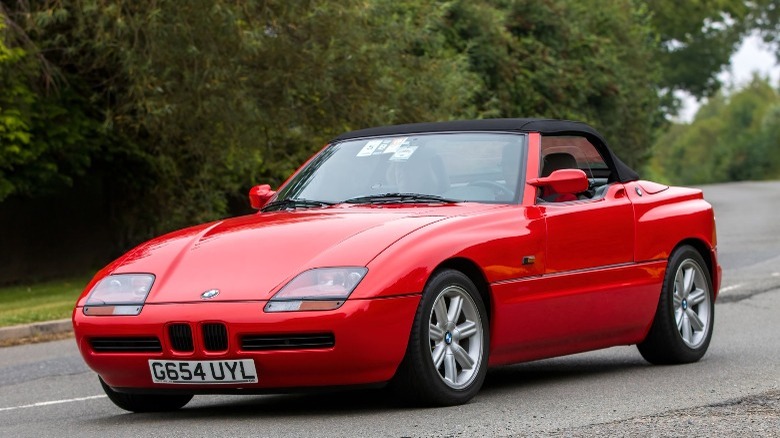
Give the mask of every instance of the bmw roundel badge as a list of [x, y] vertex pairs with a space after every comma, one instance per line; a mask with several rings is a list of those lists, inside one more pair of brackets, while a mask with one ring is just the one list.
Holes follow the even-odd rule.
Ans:
[[207, 290], [201, 294], [201, 298], [204, 299], [211, 299], [217, 296], [220, 292], [218, 289], [209, 289], [211, 290]]

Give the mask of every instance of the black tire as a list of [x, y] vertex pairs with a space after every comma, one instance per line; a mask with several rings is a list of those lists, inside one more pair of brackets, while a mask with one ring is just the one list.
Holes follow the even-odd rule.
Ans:
[[117, 406], [122, 409], [132, 412], [140, 413], [147, 412], [165, 412], [177, 410], [186, 405], [194, 396], [189, 394], [183, 395], [147, 394], [135, 394], [123, 393], [115, 391], [104, 382], [102, 378], [98, 378], [104, 391], [110, 400]]
[[[714, 322], [714, 295], [710, 273], [705, 262], [699, 252], [691, 246], [684, 245], [676, 249], [670, 257], [665, 275], [657, 309], [653, 323], [645, 340], [637, 346], [642, 356], [651, 364], [679, 364], [697, 362], [706, 352], [712, 336]], [[692, 272], [690, 286], [684, 286], [685, 270]], [[689, 318], [688, 314], [695, 314], [697, 321]], [[703, 323], [701, 331], [694, 328]], [[680, 326], [676, 316], [680, 314]]]
[[[475, 396], [482, 386], [487, 370], [489, 346], [489, 323], [485, 306], [473, 282], [463, 273], [453, 270], [442, 270], [433, 275], [426, 286], [415, 316], [405, 356], [391, 383], [391, 387], [398, 398], [407, 404], [431, 406], [450, 406], [466, 403]], [[461, 311], [451, 322], [448, 313], [454, 313], [453, 300], [457, 298], [462, 304]], [[434, 306], [439, 299], [445, 307], [447, 318], [439, 318]], [[434, 364], [433, 355], [440, 349], [444, 352], [438, 355], [443, 356], [438, 367]], [[448, 327], [437, 334], [430, 331], [430, 325]], [[473, 365], [464, 367], [463, 362], [472, 361]], [[448, 380], [447, 374], [455, 378]]]

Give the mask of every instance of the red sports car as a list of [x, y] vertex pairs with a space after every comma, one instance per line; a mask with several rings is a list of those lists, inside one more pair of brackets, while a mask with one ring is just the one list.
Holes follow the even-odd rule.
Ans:
[[190, 227], [144, 243], [102, 269], [87, 286], [72, 315], [77, 342], [86, 363], [97, 372], [105, 392], [116, 405], [130, 411], [161, 411], [182, 408], [195, 394], [282, 392], [297, 389], [389, 384], [400, 397], [432, 406], [466, 403], [480, 390], [488, 367], [634, 343], [650, 363], [674, 364], [698, 361], [707, 351], [714, 324], [714, 305], [720, 281], [713, 210], [698, 190], [643, 181], [611, 151], [600, 134], [585, 123], [539, 119], [497, 119], [388, 126], [341, 134], [306, 163], [275, 192], [267, 185], [254, 187], [248, 197], [259, 213]]

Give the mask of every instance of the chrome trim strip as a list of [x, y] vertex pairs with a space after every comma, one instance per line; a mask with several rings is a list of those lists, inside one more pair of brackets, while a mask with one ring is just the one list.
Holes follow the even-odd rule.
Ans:
[[586, 273], [597, 271], [602, 271], [615, 270], [630, 267], [638, 267], [651, 265], [668, 261], [665, 259], [658, 259], [656, 260], [646, 261], [637, 263], [631, 262], [600, 266], [596, 267], [565, 271], [557, 272], [549, 274], [533, 275], [529, 276], [497, 281], [489, 284], [492, 286], [495, 285], [500, 285], [545, 278]]

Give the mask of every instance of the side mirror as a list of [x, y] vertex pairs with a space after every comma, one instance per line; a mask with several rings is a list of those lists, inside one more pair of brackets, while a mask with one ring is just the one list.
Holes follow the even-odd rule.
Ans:
[[587, 190], [589, 186], [589, 182], [586, 173], [579, 169], [562, 169], [551, 172], [550, 176], [531, 179], [527, 183], [538, 188], [543, 187], [548, 187], [557, 194], [573, 194], [583, 192]]
[[272, 190], [270, 185], [265, 184], [263, 185], [258, 185], [251, 188], [249, 192], [249, 198], [250, 204], [253, 209], [261, 209], [276, 192]]

